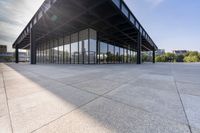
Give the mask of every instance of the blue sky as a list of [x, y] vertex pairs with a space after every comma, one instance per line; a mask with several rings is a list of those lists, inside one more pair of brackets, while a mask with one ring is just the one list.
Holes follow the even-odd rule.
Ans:
[[[166, 49], [166, 51], [170, 51], [175, 49], [179, 49], [194, 50], [200, 51], [200, 13], [200, 0], [125, 0], [125, 1], [129, 7], [158, 46], [159, 48]], [[9, 51], [11, 50], [11, 46], [14, 41], [36, 11], [44, 0], [0, 0], [0, 44], [5, 44], [9, 46]]]
[[158, 46], [159, 48], [163, 48], [169, 51], [176, 49], [178, 49], [195, 50], [200, 51], [200, 40], [199, 42], [200, 36], [200, 0], [125, 0], [125, 1], [129, 7], [142, 24], [146, 30], [153, 39]]

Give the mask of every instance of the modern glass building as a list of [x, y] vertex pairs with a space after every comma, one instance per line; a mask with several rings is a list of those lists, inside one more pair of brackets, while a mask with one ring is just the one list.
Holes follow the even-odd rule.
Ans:
[[25, 49], [30, 50], [30, 60], [31, 64], [41, 63], [50, 64], [107, 64], [134, 63], [141, 64], [142, 60], [142, 53], [146, 51], [151, 51], [152, 55], [149, 55], [153, 62], [155, 62], [155, 51], [157, 47], [145, 30], [126, 5], [123, 0], [45, 0], [44, 2], [19, 36], [14, 43], [12, 47], [16, 49], [16, 63], [18, 63], [18, 49]]

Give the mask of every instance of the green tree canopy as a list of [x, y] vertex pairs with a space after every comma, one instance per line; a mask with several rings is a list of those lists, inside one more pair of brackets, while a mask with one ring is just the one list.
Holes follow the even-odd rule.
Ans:
[[190, 51], [185, 54], [183, 55], [175, 55], [174, 53], [170, 53], [170, 52], [163, 54], [165, 55], [156, 56], [156, 62], [200, 62], [200, 53], [199, 53], [195, 51]]

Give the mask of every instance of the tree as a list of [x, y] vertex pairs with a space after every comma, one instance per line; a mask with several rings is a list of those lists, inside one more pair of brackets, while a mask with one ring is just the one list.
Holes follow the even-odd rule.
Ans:
[[184, 60], [184, 55], [177, 55], [176, 58], [176, 62], [183, 62]]
[[172, 53], [169, 52], [164, 54], [165, 55], [156, 56], [155, 60], [157, 61], [155, 62], [200, 62], [200, 53], [194, 51], [190, 51], [183, 55], [176, 55]]
[[200, 62], [200, 61], [199, 57], [195, 55], [196, 56], [187, 56], [184, 58], [184, 62]]
[[184, 58], [184, 62], [200, 62], [199, 53], [194, 51], [189, 51], [191, 52], [186, 53]]
[[144, 53], [142, 55], [142, 60], [143, 62], [148, 61], [148, 55]]
[[167, 60], [165, 61], [170, 62], [174, 62], [175, 60], [175, 56], [177, 56], [173, 53], [168, 52], [168, 53], [165, 54], [165, 56]]
[[165, 55], [159, 55], [161, 56], [156, 56], [155, 61], [158, 62], [166, 62], [166, 58]]

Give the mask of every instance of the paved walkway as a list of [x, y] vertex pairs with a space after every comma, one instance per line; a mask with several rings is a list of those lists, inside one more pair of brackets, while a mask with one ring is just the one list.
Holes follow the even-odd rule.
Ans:
[[38, 133], [52, 133], [56, 132], [61, 133], [105, 133], [109, 132], [128, 133], [130, 132], [137, 133], [200, 133], [200, 64], [163, 64], [123, 65], [39, 65], [17, 64], [0, 64], [0, 133], [27, 133], [31, 132]]

